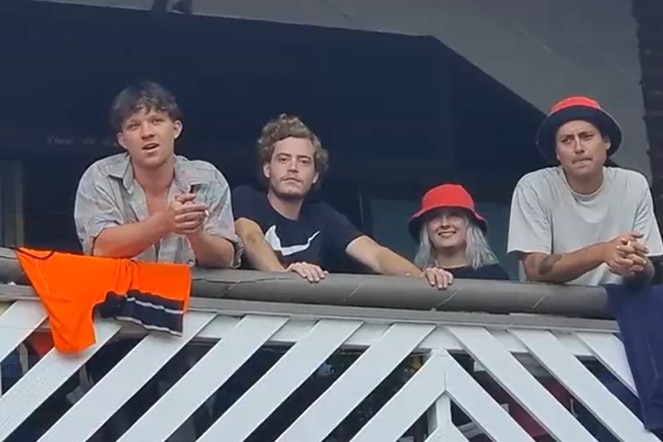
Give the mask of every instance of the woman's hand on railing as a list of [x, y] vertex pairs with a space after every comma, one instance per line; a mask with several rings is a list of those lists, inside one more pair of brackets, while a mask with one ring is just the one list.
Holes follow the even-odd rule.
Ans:
[[429, 267], [424, 270], [423, 275], [428, 281], [430, 285], [439, 289], [445, 289], [452, 284], [454, 279], [453, 274], [441, 268], [433, 267]]

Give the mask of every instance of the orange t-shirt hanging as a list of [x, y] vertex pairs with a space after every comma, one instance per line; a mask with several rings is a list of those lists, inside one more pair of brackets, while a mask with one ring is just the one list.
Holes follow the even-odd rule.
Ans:
[[55, 348], [63, 352], [76, 352], [84, 349], [96, 342], [92, 317], [96, 311], [102, 318], [112, 318], [135, 322], [148, 329], [168, 332], [175, 335], [181, 335], [183, 330], [183, 314], [187, 309], [190, 296], [191, 275], [189, 266], [181, 264], [142, 262], [132, 260], [95, 257], [60, 252], [19, 248], [15, 253], [32, 286], [47, 310]]

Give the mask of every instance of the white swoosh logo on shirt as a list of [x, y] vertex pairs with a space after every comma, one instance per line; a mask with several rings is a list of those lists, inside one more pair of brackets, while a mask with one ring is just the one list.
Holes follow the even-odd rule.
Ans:
[[305, 244], [295, 245], [283, 247], [281, 241], [276, 232], [276, 226], [274, 225], [269, 228], [265, 234], [265, 239], [270, 245], [274, 251], [280, 252], [282, 256], [287, 256], [295, 254], [303, 251], [309, 248], [312, 242], [315, 238], [320, 232], [319, 230], [309, 237]]

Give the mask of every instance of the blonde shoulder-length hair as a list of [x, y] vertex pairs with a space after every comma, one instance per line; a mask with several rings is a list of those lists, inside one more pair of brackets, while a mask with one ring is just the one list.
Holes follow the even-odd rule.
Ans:
[[[476, 269], [481, 267], [498, 263], [498, 259], [491, 249], [482, 230], [473, 222], [465, 216], [465, 221], [467, 224], [467, 230], [465, 256], [468, 266]], [[422, 269], [435, 266], [435, 253], [427, 229], [427, 221], [422, 224], [418, 249], [414, 261], [417, 266]]]

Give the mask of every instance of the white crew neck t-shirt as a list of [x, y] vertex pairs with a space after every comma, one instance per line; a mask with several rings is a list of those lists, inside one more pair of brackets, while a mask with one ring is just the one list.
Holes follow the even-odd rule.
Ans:
[[[647, 180], [643, 175], [635, 171], [614, 167], [603, 167], [604, 182], [600, 189], [591, 195], [582, 195], [575, 192], [569, 186], [562, 168], [558, 166], [543, 169], [529, 173], [521, 178], [514, 189], [511, 207], [508, 240], [508, 252], [559, 254], [569, 253], [596, 243], [609, 241], [622, 234], [632, 231], [641, 232], [644, 236], [640, 241], [648, 247], [650, 258], [663, 256], [663, 244], [653, 209], [653, 201]], [[609, 283], [620, 283], [622, 278], [608, 270], [607, 265], [603, 264], [568, 283], [593, 286]]]

